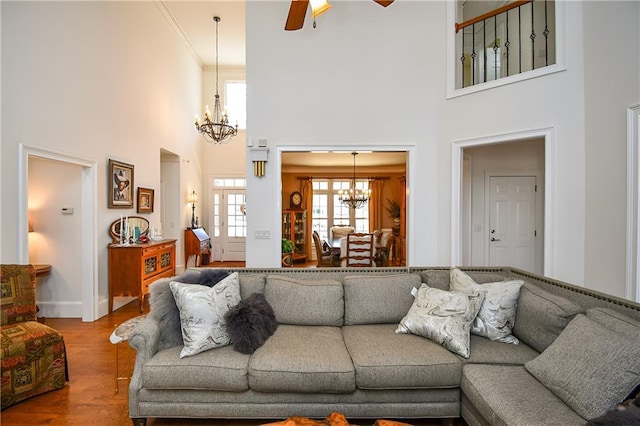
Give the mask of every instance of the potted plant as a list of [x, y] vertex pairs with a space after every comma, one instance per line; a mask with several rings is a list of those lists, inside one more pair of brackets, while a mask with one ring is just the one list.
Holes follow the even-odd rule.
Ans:
[[282, 254], [282, 265], [288, 267], [292, 266], [293, 262], [293, 252], [295, 248], [295, 245], [293, 241], [289, 239], [283, 238], [282, 241], [282, 246], [281, 250]]
[[386, 197], [386, 203], [385, 208], [394, 222], [394, 227], [399, 227], [400, 225], [401, 207], [399, 203]]

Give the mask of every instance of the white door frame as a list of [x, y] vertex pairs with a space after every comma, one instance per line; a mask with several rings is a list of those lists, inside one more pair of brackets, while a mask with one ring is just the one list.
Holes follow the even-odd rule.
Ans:
[[77, 249], [81, 257], [77, 260], [81, 266], [82, 292], [82, 321], [89, 322], [98, 320], [99, 304], [98, 296], [97, 243], [97, 162], [54, 151], [44, 148], [21, 144], [19, 148], [18, 195], [18, 261], [23, 264], [29, 263], [28, 230], [28, 165], [30, 156], [54, 160], [81, 166], [81, 197], [80, 201], [81, 221], [81, 246]]
[[553, 233], [554, 227], [553, 214], [555, 202], [555, 158], [554, 127], [549, 127], [518, 132], [499, 134], [491, 136], [453, 141], [452, 146], [452, 203], [451, 214], [452, 218], [451, 229], [451, 265], [460, 265], [462, 261], [463, 239], [462, 231], [463, 227], [462, 220], [462, 190], [463, 152], [465, 148], [543, 138], [545, 145], [545, 164], [544, 224], [544, 244], [543, 271], [544, 275], [553, 277], [555, 272], [553, 262], [554, 257], [553, 242]]
[[640, 193], [640, 175], [638, 171], [640, 160], [640, 104], [627, 108], [627, 224], [626, 265], [625, 298], [640, 302]]

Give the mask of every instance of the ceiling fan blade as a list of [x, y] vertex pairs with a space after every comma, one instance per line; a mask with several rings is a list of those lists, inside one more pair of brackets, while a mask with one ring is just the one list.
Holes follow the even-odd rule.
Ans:
[[374, 0], [375, 2], [384, 7], [386, 7], [390, 5], [395, 0]]
[[287, 19], [285, 26], [285, 30], [287, 31], [300, 30], [303, 26], [305, 17], [309, 2], [309, 0], [292, 0], [291, 3]]

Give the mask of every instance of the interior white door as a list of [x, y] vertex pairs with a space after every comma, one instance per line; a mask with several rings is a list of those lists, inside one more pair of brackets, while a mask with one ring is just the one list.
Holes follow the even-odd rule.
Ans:
[[246, 257], [246, 234], [247, 230], [246, 221], [246, 214], [245, 189], [223, 189], [214, 191], [213, 202], [213, 211], [214, 231], [212, 237], [214, 260], [231, 261], [245, 261]]
[[487, 237], [489, 254], [489, 266], [510, 266], [529, 271], [535, 271], [536, 204], [536, 178], [532, 176], [489, 176], [489, 233]]

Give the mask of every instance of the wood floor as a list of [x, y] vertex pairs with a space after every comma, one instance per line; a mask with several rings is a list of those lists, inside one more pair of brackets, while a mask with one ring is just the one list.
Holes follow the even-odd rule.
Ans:
[[[5, 426], [46, 425], [101, 425], [110, 426], [131, 424], [128, 413], [127, 391], [128, 381], [119, 381], [119, 393], [115, 393], [115, 346], [108, 341], [114, 328], [122, 322], [139, 314], [137, 301], [133, 301], [120, 309], [94, 322], [89, 323], [83, 322], [79, 319], [67, 319], [47, 318], [45, 323], [61, 332], [64, 336], [66, 343], [70, 380], [64, 388], [26, 400], [4, 410], [0, 414], [0, 425]], [[175, 419], [149, 419], [148, 426], [164, 425], [257, 426], [268, 421], [247, 421]], [[121, 375], [126, 374], [126, 363], [127, 347], [126, 343], [120, 345], [118, 349], [120, 356], [119, 363]], [[440, 420], [406, 420], [416, 426], [441, 425]], [[350, 420], [359, 425], [372, 425], [372, 421], [364, 420]], [[463, 426], [465, 422], [459, 421], [455, 426]], [[129, 350], [130, 356], [135, 356], [134, 350]]]

